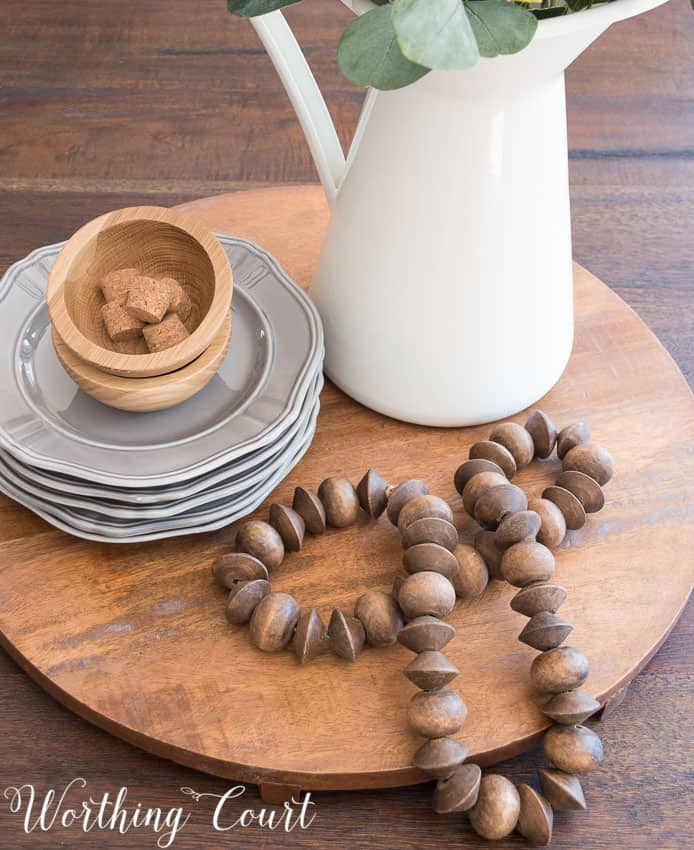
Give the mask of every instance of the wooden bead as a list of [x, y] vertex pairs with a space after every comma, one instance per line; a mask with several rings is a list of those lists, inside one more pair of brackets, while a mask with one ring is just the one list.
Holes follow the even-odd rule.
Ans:
[[364, 645], [366, 637], [362, 623], [357, 618], [347, 615], [339, 609], [334, 609], [331, 616], [328, 627], [328, 636], [331, 649], [336, 655], [350, 661], [356, 660]]
[[269, 581], [262, 579], [257, 579], [237, 584], [229, 593], [225, 609], [225, 616], [229, 623], [238, 625], [248, 621], [259, 602], [270, 593], [271, 588]]
[[410, 479], [400, 484], [393, 490], [388, 499], [387, 509], [386, 509], [388, 517], [393, 525], [398, 526], [399, 514], [404, 505], [412, 499], [420, 495], [425, 495], [429, 492], [424, 482], [414, 479]]
[[404, 670], [404, 674], [414, 685], [423, 690], [430, 691], [442, 688], [458, 675], [459, 671], [441, 651], [425, 651], [418, 654], [407, 666]]
[[580, 781], [577, 777], [555, 769], [544, 769], [538, 769], [538, 775], [543, 794], [554, 809], [560, 811], [585, 810], [587, 806]]
[[572, 647], [559, 647], [542, 653], [533, 660], [530, 671], [531, 680], [535, 688], [541, 691], [551, 693], [560, 693], [577, 689], [584, 683], [588, 675], [589, 669], [588, 660], [583, 653]]
[[530, 415], [525, 423], [525, 427], [532, 439], [534, 444], [534, 456], [543, 459], [548, 458], [552, 452], [557, 440], [557, 430], [551, 418], [543, 412], [539, 410], [535, 410]]
[[529, 464], [533, 459], [535, 452], [532, 436], [524, 427], [514, 422], [506, 422], [495, 426], [490, 435], [489, 439], [502, 445], [511, 453], [519, 470]]
[[517, 831], [527, 839], [529, 844], [536, 846], [545, 846], [551, 842], [553, 823], [553, 813], [551, 807], [545, 798], [529, 785], [521, 784], [518, 788], [520, 800], [520, 811], [516, 827]]
[[480, 767], [474, 764], [461, 764], [449, 777], [441, 779], [437, 784], [433, 800], [433, 810], [439, 814], [445, 814], [462, 811], [469, 811], [476, 803], [478, 798], [482, 775]]
[[477, 474], [470, 479], [465, 486], [462, 495], [463, 505], [466, 512], [473, 518], [474, 514], [475, 505], [479, 497], [488, 489], [509, 483], [504, 474], [491, 471], [484, 471]]
[[469, 460], [460, 465], [456, 471], [454, 477], [454, 484], [458, 493], [462, 495], [464, 489], [469, 480], [479, 473], [486, 471], [495, 472], [500, 475], [503, 475], [503, 471], [500, 466], [494, 462], [480, 458], [480, 459]]
[[322, 534], [326, 529], [327, 524], [325, 510], [319, 498], [313, 491], [300, 487], [296, 487], [294, 492], [293, 501], [293, 509], [301, 516], [304, 521], [306, 530], [315, 535]]
[[477, 598], [482, 595], [487, 586], [489, 579], [489, 573], [484, 560], [478, 551], [468, 544], [459, 544], [453, 551], [457, 567], [452, 582], [457, 596], [464, 599]]
[[560, 509], [552, 501], [541, 498], [534, 498], [528, 500], [528, 509], [533, 511], [540, 516], [541, 524], [536, 536], [537, 541], [551, 549], [555, 548], [560, 545], [566, 534], [566, 522]]
[[582, 774], [588, 772], [598, 766], [603, 758], [603, 748], [602, 743], [598, 735], [586, 727], [578, 725], [570, 726], [554, 725], [545, 733], [543, 746], [545, 755], [555, 766], [566, 773], [575, 774]]
[[[445, 780], [452, 776], [462, 764], [469, 754], [469, 748], [457, 740], [446, 737], [427, 740], [416, 752], [413, 758], [414, 766], [439, 780]], [[434, 808], [436, 812], [436, 793], [434, 799]]]
[[595, 444], [588, 443], [577, 446], [569, 451], [563, 459], [563, 471], [575, 470], [581, 472], [594, 479], [601, 486], [605, 485], [614, 475], [614, 461], [607, 450]]
[[425, 571], [413, 574], [406, 578], [398, 593], [398, 601], [405, 617], [408, 621], [422, 616], [445, 617], [454, 609], [456, 599], [455, 591], [451, 582], [439, 573]]
[[553, 576], [555, 568], [555, 560], [550, 550], [541, 544], [534, 541], [516, 543], [504, 552], [501, 562], [501, 573], [507, 582], [519, 588], [538, 581], [546, 581]]
[[467, 709], [463, 700], [456, 692], [445, 689], [431, 691], [421, 691], [413, 696], [408, 707], [408, 722], [414, 732], [426, 738], [437, 738], [446, 737], [456, 734], [462, 727], [467, 713]]
[[565, 725], [581, 724], [600, 709], [600, 703], [581, 690], [574, 690], [555, 695], [548, 700], [542, 708], [542, 712], [557, 723]]
[[281, 537], [286, 551], [300, 551], [302, 546], [305, 533], [305, 523], [303, 519], [294, 509], [287, 506], [275, 503], [271, 505], [269, 515], [270, 524], [277, 530]]
[[528, 617], [532, 617], [541, 612], [547, 612], [556, 613], [567, 597], [567, 592], [562, 586], [549, 582], [535, 582], [521, 589], [512, 599], [510, 605], [513, 610]]
[[458, 543], [459, 538], [457, 530], [451, 522], [437, 517], [427, 517], [414, 521], [402, 531], [402, 543], [406, 549], [422, 543], [435, 543], [452, 551]]
[[572, 449], [576, 446], [590, 441], [590, 427], [588, 423], [583, 421], [572, 424], [561, 430], [557, 439], [557, 455], [561, 459]]
[[482, 530], [475, 535], [474, 542], [474, 548], [482, 557], [487, 567], [490, 579], [503, 580], [501, 572], [501, 560], [504, 552], [496, 544], [496, 534], [492, 531]]
[[327, 524], [335, 528], [343, 528], [352, 525], [358, 518], [360, 506], [358, 497], [355, 489], [351, 482], [344, 478], [338, 477], [331, 477], [323, 481], [319, 487], [318, 495], [325, 509]]
[[428, 494], [415, 497], [404, 504], [400, 512], [398, 520], [398, 526], [401, 532], [409, 525], [418, 520], [425, 518], [439, 518], [453, 524], [453, 513], [450, 507], [446, 501], [434, 495]]
[[282, 563], [285, 551], [282, 539], [278, 532], [268, 522], [253, 520], [243, 524], [237, 533], [235, 545], [237, 551], [249, 554], [261, 561], [269, 571], [277, 567]]
[[301, 615], [297, 624], [293, 640], [293, 649], [298, 661], [303, 665], [325, 650], [327, 632], [324, 624], [316, 609], [312, 609]]
[[506, 515], [499, 524], [496, 534], [496, 545], [502, 549], [506, 549], [518, 542], [529, 540], [534, 540], [541, 527], [541, 519], [538, 513], [531, 510], [524, 510]]
[[601, 510], [605, 502], [604, 494], [599, 484], [591, 477], [576, 470], [569, 470], [561, 473], [556, 481], [556, 485], [569, 491], [579, 499], [586, 513], [593, 513]]
[[559, 646], [573, 630], [573, 626], [551, 612], [539, 612], [531, 618], [519, 635], [519, 640], [535, 649], [542, 651], [552, 649]]
[[527, 497], [522, 489], [512, 484], [507, 484], [487, 489], [476, 501], [474, 512], [474, 518], [480, 525], [488, 530], [495, 530], [501, 521], [507, 514], [525, 510], [527, 506]]
[[476, 442], [470, 449], [469, 454], [470, 459], [481, 459], [490, 461], [500, 467], [503, 473], [509, 480], [513, 478], [517, 470], [517, 466], [513, 456], [509, 450], [500, 443], [489, 440]]
[[264, 651], [278, 651], [284, 648], [291, 640], [300, 615], [300, 609], [293, 597], [285, 593], [271, 592], [260, 601], [253, 612], [250, 622], [250, 635], [252, 643], [258, 648]]
[[373, 519], [378, 519], [386, 508], [388, 499], [386, 495], [387, 483], [374, 468], [370, 468], [361, 479], [357, 487], [357, 493], [360, 505], [365, 512]]
[[256, 558], [246, 553], [234, 553], [222, 554], [216, 558], [212, 565], [212, 571], [216, 581], [224, 587], [231, 589], [241, 582], [251, 581], [255, 579], [268, 579], [268, 571], [264, 564]]
[[379, 647], [390, 646], [396, 642], [398, 633], [403, 624], [402, 614], [395, 600], [391, 594], [378, 590], [369, 590], [358, 599], [355, 606], [355, 616], [363, 625], [367, 642], [372, 646]]
[[586, 513], [579, 499], [572, 493], [564, 488], [554, 485], [543, 490], [542, 498], [552, 502], [558, 507], [564, 518], [567, 528], [573, 530], [580, 529], [585, 524], [586, 518]]
[[398, 635], [398, 641], [413, 652], [419, 653], [427, 651], [435, 651], [443, 649], [456, 634], [455, 628], [449, 624], [434, 616], [425, 615], [413, 619], [402, 628]]
[[520, 799], [518, 791], [512, 782], [503, 776], [495, 774], [486, 774], [481, 778], [477, 803], [468, 811], [468, 817], [473, 828], [481, 837], [491, 840], [497, 840], [508, 836], [516, 826], [520, 811]]
[[453, 581], [458, 569], [458, 563], [453, 553], [448, 549], [436, 543], [421, 543], [408, 548], [405, 552], [403, 558], [403, 564], [408, 573], [414, 573], [424, 571], [438, 572]]

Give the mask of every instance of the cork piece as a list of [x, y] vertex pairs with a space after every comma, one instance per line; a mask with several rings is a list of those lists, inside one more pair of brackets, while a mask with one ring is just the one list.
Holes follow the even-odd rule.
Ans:
[[136, 279], [137, 286], [129, 290], [124, 306], [125, 310], [135, 318], [147, 323], [157, 323], [162, 320], [170, 306], [170, 291], [167, 285], [150, 278]]
[[101, 313], [106, 329], [108, 336], [114, 341], [122, 341], [134, 339], [141, 337], [143, 333], [144, 323], [129, 314], [115, 299], [102, 306]]
[[114, 271], [105, 276], [101, 281], [100, 286], [104, 298], [107, 303], [115, 302], [123, 305], [129, 291], [135, 283], [135, 280], [140, 277], [139, 271], [134, 268], [127, 268]]
[[189, 296], [181, 284], [176, 279], [169, 277], [159, 279], [158, 283], [167, 287], [169, 291], [169, 296], [170, 302], [169, 307], [169, 311], [178, 315], [182, 322], [186, 322], [189, 317], [192, 310], [192, 302]]
[[164, 318], [161, 322], [144, 327], [142, 332], [144, 335], [147, 346], [150, 352], [158, 352], [169, 348], [182, 341], [190, 335], [177, 314], [171, 313]]

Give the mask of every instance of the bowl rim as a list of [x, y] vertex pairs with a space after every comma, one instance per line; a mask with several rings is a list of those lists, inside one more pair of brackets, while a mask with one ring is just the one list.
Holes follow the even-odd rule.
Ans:
[[[154, 377], [182, 368], [200, 355], [217, 335], [230, 308], [233, 289], [233, 277], [228, 258], [221, 244], [202, 222], [196, 218], [172, 209], [153, 206], [135, 206], [108, 212], [86, 223], [71, 236], [59, 254], [49, 274], [46, 298], [51, 322], [61, 340], [80, 359], [111, 374], [127, 377]], [[65, 299], [65, 281], [72, 262], [79, 251], [100, 232], [122, 223], [134, 221], [152, 222], [169, 224], [185, 232], [199, 244], [211, 262], [214, 276], [214, 294], [208, 310], [200, 324], [185, 340], [160, 352], [141, 354], [123, 354], [100, 346], [88, 339], [75, 324], [68, 311]]]

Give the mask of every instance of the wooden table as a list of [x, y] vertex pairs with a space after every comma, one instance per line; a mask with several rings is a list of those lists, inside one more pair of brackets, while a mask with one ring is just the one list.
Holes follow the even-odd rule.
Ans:
[[[5, 0], [0, 11], [0, 224], [0, 269], [38, 245], [62, 239], [83, 221], [106, 210], [142, 201], [167, 205], [210, 194], [278, 182], [310, 182], [316, 178], [287, 101], [248, 26], [229, 20], [221, 0], [150, 0], [145, 4], [65, 0], [58, 17], [50, 0]], [[694, 128], [694, 21], [687, 0], [677, 0], [663, 9], [614, 28], [584, 54], [568, 76], [575, 257], [614, 287], [656, 331], [691, 381], [694, 374], [694, 331], [690, 224], [694, 205], [692, 151], [688, 148]], [[687, 847], [693, 822], [687, 773], [692, 761], [690, 718], [693, 700], [691, 655], [694, 620], [690, 608], [664, 647], [634, 684], [621, 707], [601, 725], [608, 755], [604, 768], [590, 777], [587, 815], [558, 818], [553, 847]], [[0, 787], [27, 782], [60, 789], [77, 775], [86, 777], [93, 795], [129, 786], [129, 800], [166, 808], [183, 804], [180, 785], [221, 795], [228, 785], [145, 754], [89, 726], [53, 702], [3, 655], [0, 659]], [[457, 819], [432, 815], [427, 794], [415, 789], [376, 793], [327, 794], [317, 797], [318, 819], [307, 832], [273, 833], [255, 828], [214, 835], [210, 825], [210, 805], [201, 801], [174, 847], [384, 847], [481, 846]], [[290, 11], [346, 141], [356, 121], [362, 94], [342, 82], [334, 66], [334, 45], [347, 15], [337, 4], [308, 0]], [[75, 830], [25, 834], [0, 797], [1, 847], [154, 847], [152, 834], [83, 834]], [[534, 751], [502, 767], [516, 781], [528, 781], [541, 757]], [[259, 805], [254, 788], [245, 805]], [[498, 846], [522, 846], [518, 837]], [[3, 529], [6, 537], [23, 529]]]

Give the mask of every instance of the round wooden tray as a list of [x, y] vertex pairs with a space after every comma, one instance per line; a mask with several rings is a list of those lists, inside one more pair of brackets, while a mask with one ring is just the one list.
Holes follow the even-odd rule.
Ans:
[[[374, 788], [409, 784], [426, 779], [409, 763], [417, 742], [407, 729], [405, 707], [414, 689], [401, 674], [410, 654], [403, 647], [366, 651], [354, 665], [327, 656], [301, 668], [290, 654], [266, 655], [251, 647], [246, 628], [229, 627], [223, 618], [224, 592], [213, 585], [209, 569], [213, 556], [234, 539], [234, 527], [207, 535], [136, 546], [96, 545], [58, 532], [5, 498], [0, 500], [0, 629], [2, 645], [48, 692], [83, 717], [146, 750], [211, 773], [248, 782], [299, 786], [308, 789]], [[570, 642], [587, 653], [592, 666], [586, 689], [603, 702], [618, 695], [665, 639], [686, 602], [692, 582], [694, 402], [683, 377], [655, 337], [618, 297], [584, 269], [576, 268], [576, 344], [567, 372], [540, 404], [561, 426], [588, 417], [595, 437], [614, 454], [618, 472], [606, 489], [607, 505], [557, 551], [557, 576], [570, 592], [561, 614], [576, 626]], [[507, 607], [514, 589], [494, 581], [480, 602], [460, 605], [449, 619], [460, 631], [446, 652], [460, 669], [459, 688], [470, 709], [463, 736], [477, 762], [488, 764], [526, 749], [546, 726], [527, 675], [534, 652], [515, 639], [526, 621]], [[391, 481], [419, 476], [454, 505], [463, 540], [474, 532], [451, 482], [471, 443], [488, 435], [489, 427], [447, 430], [416, 427], [386, 419], [356, 404], [329, 384], [324, 391], [316, 439], [304, 460], [274, 494], [274, 501], [289, 501], [295, 484], [315, 486], [326, 476], [343, 473], [355, 481], [373, 464]], [[290, 555], [273, 575], [273, 588], [294, 594], [302, 606], [317, 606], [326, 617], [333, 605], [349, 608], [366, 588], [390, 586], [402, 559], [397, 531], [385, 520], [309, 539], [302, 555]], [[302, 285], [310, 280], [328, 213], [318, 188], [296, 186], [206, 199], [186, 206], [214, 229], [252, 238], [269, 248]], [[517, 482], [534, 495], [558, 473], [557, 459], [524, 469]]]

